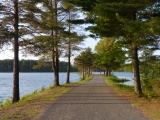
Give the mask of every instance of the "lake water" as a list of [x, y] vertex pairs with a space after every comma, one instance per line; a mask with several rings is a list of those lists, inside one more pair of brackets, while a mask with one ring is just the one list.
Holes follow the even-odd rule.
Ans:
[[[39, 91], [42, 87], [46, 87], [45, 88], [53, 85], [53, 73], [51, 72], [47, 73], [20, 73], [19, 77], [20, 81], [19, 80], [20, 88], [20, 96], [21, 96], [32, 93], [33, 92], [36, 90]], [[5, 101], [6, 99], [11, 97], [12, 96], [13, 74], [14, 73], [0, 73], [0, 99], [1, 101]], [[70, 82], [74, 82], [79, 81], [81, 76], [77, 73], [71, 73], [70, 78]], [[59, 74], [60, 80], [60, 84], [65, 84], [66, 80], [66, 73], [61, 73]]]
[[[42, 87], [46, 87], [45, 88], [53, 85], [53, 73], [51, 72], [47, 73], [20, 73], [20, 96], [21, 96], [32, 93], [33, 92], [36, 90], [39, 91]], [[4, 102], [7, 98], [11, 98], [12, 94], [12, 89], [13, 81], [12, 83], [13, 77], [13, 73], [0, 73], [0, 101]], [[128, 85], [133, 85], [133, 79], [132, 81], [133, 75], [132, 73], [120, 72], [114, 72], [113, 74], [118, 77], [121, 78], [125, 78], [131, 80], [131, 81], [124, 83]], [[81, 76], [77, 73], [71, 73], [70, 78], [70, 82], [75, 82], [79, 81]], [[60, 80], [60, 84], [65, 84], [66, 80], [66, 73], [61, 73], [59, 74]], [[97, 73], [93, 73], [95, 74], [99, 74], [98, 71]]]
[[133, 73], [127, 72], [113, 72], [112, 74], [118, 77], [119, 78], [124, 78], [128, 80], [131, 80], [124, 83], [122, 84], [128, 85], [132, 85], [133, 87], [134, 83], [134, 79], [133, 81], [134, 76]]

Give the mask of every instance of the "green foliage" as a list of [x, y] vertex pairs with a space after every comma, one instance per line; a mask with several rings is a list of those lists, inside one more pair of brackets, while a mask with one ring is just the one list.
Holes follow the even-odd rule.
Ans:
[[40, 91], [44, 91], [45, 89], [45, 87], [43, 85]]
[[153, 54], [153, 50], [146, 49], [142, 54], [140, 58], [141, 62], [140, 61], [140, 66], [141, 78], [143, 90], [147, 97], [150, 98], [155, 96], [159, 96], [160, 94], [159, 88], [160, 86], [160, 78], [159, 80], [160, 74], [160, 66], [159, 57], [154, 55]]
[[114, 38], [103, 38], [103, 39], [99, 41], [95, 48], [96, 52], [95, 57], [96, 58], [95, 62], [96, 66], [100, 66], [102, 68], [110, 70], [114, 70], [120, 67], [120, 65], [124, 62], [126, 58], [125, 55], [125, 51], [123, 51], [121, 47], [118, 45], [116, 41], [118, 41]]
[[3, 103], [4, 102], [0, 101], [0, 110], [4, 109], [3, 108]]
[[91, 67], [93, 65], [94, 61], [94, 56], [91, 50], [91, 48], [87, 48], [86, 50], [82, 52], [74, 59], [75, 61], [74, 60], [74, 65], [80, 69], [83, 69], [83, 67]]
[[6, 100], [3, 105], [3, 108], [6, 108], [12, 105], [12, 100], [10, 99], [6, 99]]
[[159, 90], [160, 86], [160, 78], [156, 78], [154, 79], [142, 79], [142, 83], [144, 92], [147, 98], [148, 96], [148, 98], [160, 96], [160, 88]]
[[97, 1], [98, 0], [65, 0], [68, 2], [80, 7], [82, 7], [82, 10], [85, 11], [90, 11], [94, 8], [93, 7]]
[[123, 70], [123, 71], [128, 72], [132, 72], [133, 71], [132, 64], [122, 64], [121, 67]]

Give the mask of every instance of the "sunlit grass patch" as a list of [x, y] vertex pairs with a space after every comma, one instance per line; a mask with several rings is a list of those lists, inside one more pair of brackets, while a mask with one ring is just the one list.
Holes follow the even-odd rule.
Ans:
[[[152, 96], [154, 95], [149, 94], [146, 96], [145, 97], [145, 93], [143, 97], [136, 97], [138, 96], [134, 94], [134, 88], [133, 86], [129, 86], [122, 84], [120, 82], [116, 82], [120, 80], [117, 80], [118, 78], [114, 76], [111, 76], [106, 78], [106, 83], [113, 87], [116, 92], [122, 96], [124, 96], [128, 97], [131, 102], [133, 106], [137, 107], [143, 110], [143, 111], [146, 115], [147, 116], [154, 120], [160, 120], [160, 97], [156, 96], [158, 97], [154, 97]], [[150, 95], [153, 97], [149, 97], [147, 96]]]

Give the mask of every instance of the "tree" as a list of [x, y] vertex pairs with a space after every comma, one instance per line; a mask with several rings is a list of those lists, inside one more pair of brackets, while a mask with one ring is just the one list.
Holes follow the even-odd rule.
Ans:
[[9, 28], [7, 26], [3, 21], [5, 20], [3, 20], [5, 17], [6, 9], [5, 4], [4, 6], [1, 2], [0, 5], [0, 32], [1, 30], [0, 35], [0, 48], [2, 49], [4, 45], [9, 45], [10, 42], [13, 37], [13, 36], [12, 32], [9, 32]]
[[74, 12], [77, 12], [77, 9], [73, 6], [74, 5], [64, 1], [63, 4], [63, 6], [68, 15], [68, 19], [66, 19], [68, 26], [68, 31], [66, 31], [65, 39], [65, 43], [69, 46], [67, 46], [67, 52], [66, 50], [67, 54], [66, 55], [68, 59], [67, 72], [67, 76], [66, 83], [70, 83], [70, 74], [71, 64], [71, 60], [72, 52], [76, 50], [80, 50], [79, 49], [77, 45], [81, 43], [83, 40], [84, 36], [75, 32], [73, 32], [72, 28], [73, 30], [73, 27], [72, 22], [76, 20], [72, 18], [77, 18], [77, 14]]
[[71, 59], [71, 35], [70, 37], [71, 29], [71, 22], [70, 24], [71, 16], [71, 12], [73, 11], [74, 7], [73, 5], [66, 2], [64, 2], [63, 5], [68, 13], [68, 22], [69, 20], [68, 25], [68, 31], [69, 35], [68, 40], [68, 60], [67, 71], [67, 75], [66, 82], [67, 84], [70, 83], [70, 79], [69, 81], [70, 77], [70, 73], [71, 63], [70, 57]]
[[129, 45], [129, 49], [131, 54], [133, 69], [135, 84], [135, 93], [142, 93], [140, 78], [139, 70], [139, 66], [138, 51], [141, 45], [142, 46], [149, 45], [149, 44], [154, 41], [148, 40], [148, 37], [154, 35], [152, 30], [151, 29], [151, 27], [153, 31], [154, 27], [152, 24], [152, 26], [148, 24], [148, 20], [140, 19], [139, 18], [143, 12], [141, 11], [146, 10], [148, 6], [152, 6], [156, 1], [149, 1], [145, 2], [137, 1], [113, 1], [115, 2], [100, 0], [99, 1], [96, 5], [93, 12], [95, 17], [95, 23], [97, 24], [89, 29], [94, 33], [98, 33], [100, 36], [105, 37], [114, 36], [118, 38], [124, 38], [118, 40], [123, 40], [123, 44]]
[[6, 2], [0, 1], [0, 3], [4, 6], [0, 8], [3, 8], [2, 13], [0, 14], [2, 14], [0, 22], [1, 23], [0, 28], [3, 31], [0, 33], [1, 35], [1, 44], [2, 46], [5, 42], [6, 43], [8, 44], [13, 43], [14, 58], [13, 65], [14, 63], [13, 72], [13, 94], [12, 101], [13, 103], [18, 102], [20, 98], [19, 91], [19, 11], [18, 7], [19, 1], [17, 0], [12, 0], [11, 2], [5, 1]]
[[20, 98], [19, 91], [19, 26], [18, 28], [19, 24], [19, 18], [18, 9], [18, 5], [19, 1], [18, 0], [14, 0], [13, 2], [14, 6], [14, 26], [13, 24], [14, 28], [14, 44], [13, 42], [14, 46], [14, 59], [13, 63], [14, 61], [13, 74], [13, 96], [12, 101], [13, 103], [18, 102]]
[[95, 59], [95, 64], [99, 66], [104, 68], [106, 71], [106, 76], [110, 75], [110, 71], [119, 68], [122, 63], [124, 63], [124, 62], [126, 58], [125, 56], [125, 52], [126, 51], [122, 50], [121, 45], [120, 47], [117, 43], [117, 39], [113, 38], [104, 38], [100, 40], [97, 44], [95, 48], [96, 53], [95, 55], [96, 61]]
[[[66, 15], [62, 6], [61, 0], [42, 0], [38, 1], [34, 0], [34, 1], [27, 2], [24, 7], [25, 7], [27, 11], [30, 11], [25, 16], [26, 19], [31, 26], [34, 31], [34, 36], [30, 39], [29, 39], [25, 42], [28, 44], [27, 47], [24, 45], [25, 49], [30, 53], [41, 57], [41, 60], [48, 61], [52, 61], [52, 68], [54, 72], [54, 86], [59, 86], [59, 57], [61, 53], [61, 48], [62, 38], [63, 40], [62, 34], [64, 31], [63, 25], [63, 21], [66, 16]], [[29, 4], [32, 4], [33, 7], [29, 7], [32, 6]], [[34, 14], [34, 10], [36, 10], [35, 12]]]
[[83, 79], [85, 78], [85, 74], [88, 73], [89, 76], [91, 72], [91, 70], [90, 72], [92, 65], [93, 67], [94, 59], [94, 55], [91, 50], [92, 49], [88, 47], [87, 49], [86, 47], [86, 50], [81, 52], [74, 60], [74, 65], [80, 69], [81, 71], [82, 69]]
[[[88, 17], [93, 19], [94, 25], [89, 28], [92, 33], [97, 34], [102, 37], [112, 37], [123, 38], [123, 44], [127, 44], [131, 54], [133, 68], [135, 84], [135, 93], [142, 93], [140, 78], [139, 71], [138, 52], [140, 48], [140, 46], [144, 46], [149, 45], [153, 42], [154, 42], [154, 39], [151, 40], [147, 39], [151, 36], [154, 36], [158, 34], [154, 31], [158, 29], [157, 28], [154, 23], [153, 25], [149, 24], [150, 19], [151, 19], [155, 18], [152, 16], [158, 16], [159, 10], [155, 11], [152, 9], [156, 8], [160, 8], [156, 6], [158, 6], [158, 2], [156, 0], [138, 1], [130, 1], [118, 0], [112, 1], [100, 0], [91, 2], [90, 0], [85, 1], [83, 0], [78, 0], [72, 1], [74, 0], [68, 0], [70, 1], [77, 5], [81, 6], [83, 10], [87, 11], [89, 16]], [[90, 9], [85, 9], [87, 8], [88, 5]]]

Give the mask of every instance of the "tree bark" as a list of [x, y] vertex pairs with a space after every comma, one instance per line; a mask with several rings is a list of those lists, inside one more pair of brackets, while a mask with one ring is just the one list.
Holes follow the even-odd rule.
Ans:
[[90, 67], [88, 67], [88, 76], [90, 76], [90, 71], [91, 73], [90, 68]]
[[70, 60], [71, 54], [70, 47], [70, 43], [69, 41], [68, 52], [68, 59], [67, 72], [67, 78], [66, 83], [70, 83], [70, 69], [71, 65]]
[[[58, 40], [58, 28], [57, 26], [53, 32], [54, 39], [53, 52], [53, 59], [52, 57], [53, 61], [52, 65], [54, 72], [54, 86], [59, 86], [60, 85], [59, 82], [59, 55]], [[57, 5], [57, 0], [54, 0], [54, 5], [52, 5], [56, 8], [54, 8], [55, 10], [54, 9], [55, 19], [55, 23], [58, 27], [58, 12], [57, 14], [58, 10]]]
[[20, 98], [19, 91], [19, 40], [18, 42], [19, 36], [18, 22], [19, 23], [18, 17], [19, 19], [18, 12], [18, 0], [14, 0], [14, 31], [15, 29], [14, 34], [14, 44], [13, 42], [14, 46], [14, 55], [13, 66], [14, 64], [13, 71], [13, 96], [12, 101], [13, 103], [18, 102]]
[[83, 64], [83, 71], [82, 69], [83, 79], [85, 79], [85, 68]]
[[[71, 46], [70, 37], [69, 35], [68, 48], [68, 59], [67, 72], [67, 77], [66, 82], [67, 84], [70, 83], [70, 74], [71, 64], [70, 60], [71, 56]], [[69, 23], [69, 34], [71, 30], [71, 26], [70, 21]], [[71, 20], [71, 15], [69, 11], [69, 21]]]
[[105, 70], [105, 75], [108, 76], [108, 69]]
[[133, 44], [135, 43], [132, 43], [131, 47], [132, 55], [132, 62], [134, 77], [134, 83], [135, 93], [142, 94], [141, 82], [140, 79], [139, 66], [138, 51], [137, 47]]
[[[138, 50], [138, 49], [134, 42], [132, 42], [131, 45], [132, 58], [132, 62], [134, 77], [134, 83], [135, 93], [140, 94], [142, 94], [142, 91], [140, 78], [139, 65]], [[133, 21], [136, 21], [136, 12], [133, 12]]]
[[111, 71], [109, 69], [108, 71], [108, 76], [112, 75], [111, 74]]

